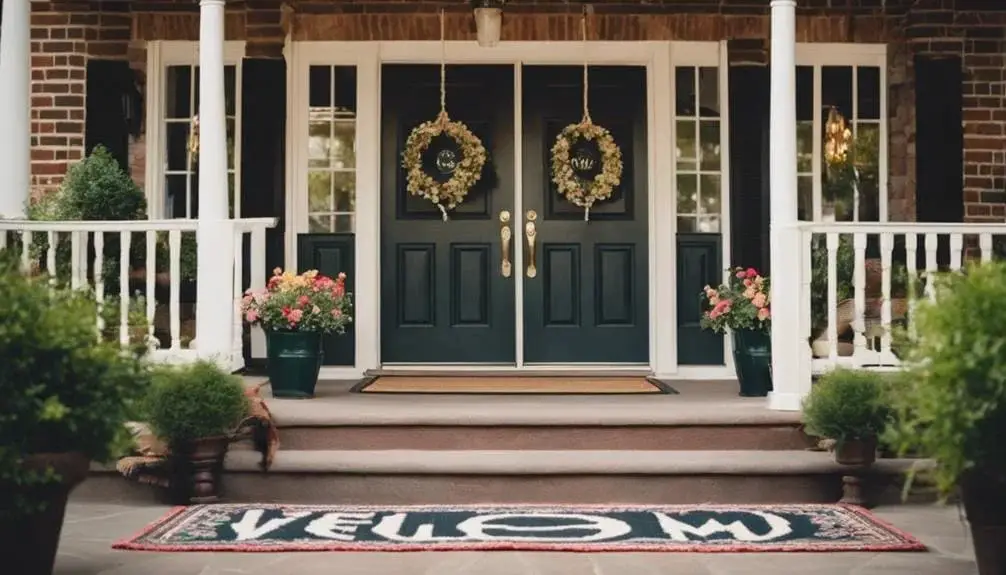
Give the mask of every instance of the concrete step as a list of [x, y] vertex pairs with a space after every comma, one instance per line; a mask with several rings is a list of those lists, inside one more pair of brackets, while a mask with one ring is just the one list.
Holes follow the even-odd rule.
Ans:
[[[836, 464], [828, 453], [801, 451], [712, 450], [708, 451], [512, 450], [294, 450], [279, 452], [269, 472], [259, 471], [257, 453], [237, 449], [228, 455], [223, 485], [225, 499], [240, 502], [414, 504], [459, 503], [636, 503], [640, 504], [834, 502], [841, 498], [841, 477], [850, 469]], [[906, 460], [880, 460], [865, 476], [871, 499], [886, 502], [896, 501], [902, 475], [914, 462]], [[125, 489], [123, 479], [108, 474], [96, 474], [79, 488], [75, 499], [113, 501], [137, 498], [142, 487], [150, 501], [154, 491], [134, 484]]]

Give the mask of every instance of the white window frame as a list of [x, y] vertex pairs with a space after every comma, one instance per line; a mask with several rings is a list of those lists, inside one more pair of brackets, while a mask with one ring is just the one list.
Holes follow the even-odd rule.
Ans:
[[[889, 222], [889, 182], [888, 105], [887, 46], [882, 44], [824, 43], [798, 43], [796, 47], [796, 66], [814, 67], [814, 82], [813, 119], [814, 125], [813, 163], [812, 168], [813, 176], [812, 215], [813, 221], [822, 221], [822, 186], [823, 122], [821, 86], [821, 68], [826, 66], [853, 67], [878, 67], [880, 71], [880, 101], [878, 169], [879, 222]], [[857, 76], [853, 73], [853, 117], [847, 119], [851, 126], [858, 115], [856, 111], [858, 105]]]
[[[145, 190], [150, 220], [165, 218], [165, 185], [167, 154], [167, 136], [165, 128], [167, 73], [168, 66], [196, 66], [199, 61], [199, 41], [149, 41], [147, 45], [146, 132]], [[224, 45], [224, 65], [235, 65], [235, 96], [236, 100], [234, 168], [234, 218], [240, 217], [242, 110], [242, 62], [245, 55], [245, 41], [226, 41]], [[192, 81], [199, 81], [195, 76]]]

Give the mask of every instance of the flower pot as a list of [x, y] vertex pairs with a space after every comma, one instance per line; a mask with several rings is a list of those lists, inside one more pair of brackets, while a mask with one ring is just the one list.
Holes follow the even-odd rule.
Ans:
[[979, 471], [970, 471], [961, 478], [961, 494], [967, 518], [970, 526], [977, 563], [980, 575], [1000, 575], [1006, 572], [1006, 478]]
[[268, 364], [267, 371], [273, 396], [279, 398], [291, 398], [300, 399], [313, 397], [323, 359], [322, 342], [322, 334], [315, 332], [298, 332], [266, 331]]
[[771, 339], [769, 334], [763, 331], [745, 330], [736, 330], [732, 332], [733, 348], [733, 355], [736, 372], [740, 387], [740, 396], [747, 397], [764, 397], [772, 390], [771, 369]]
[[854, 439], [836, 442], [834, 453], [834, 458], [837, 463], [842, 465], [857, 466], [867, 466], [871, 465], [875, 462], [878, 443], [877, 437], [862, 439]]
[[219, 486], [224, 457], [232, 439], [228, 436], [217, 436], [192, 441], [176, 447], [172, 450], [173, 468], [172, 486], [173, 498], [177, 503], [189, 504], [213, 503], [219, 500]]
[[71, 491], [87, 477], [90, 462], [88, 457], [80, 453], [54, 453], [28, 456], [23, 463], [25, 468], [41, 471], [51, 466], [60, 477], [58, 482], [38, 487], [20, 487], [0, 486], [0, 490], [18, 489], [34, 503], [41, 503], [46, 505], [41, 511], [24, 516], [0, 516], [0, 553], [3, 557], [5, 572], [21, 574], [43, 575], [52, 573], [62, 528], [67, 500]]

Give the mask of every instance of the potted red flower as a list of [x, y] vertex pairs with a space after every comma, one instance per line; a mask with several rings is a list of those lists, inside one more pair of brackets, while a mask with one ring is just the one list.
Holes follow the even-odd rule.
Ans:
[[261, 325], [266, 334], [268, 365], [267, 371], [273, 396], [283, 398], [308, 398], [313, 397], [323, 359], [322, 336], [334, 333], [344, 334], [346, 324], [351, 321], [351, 296], [345, 289], [346, 274], [340, 273], [335, 280], [320, 274], [313, 269], [296, 276], [277, 267], [264, 290], [247, 290], [242, 302], [242, 311], [245, 321], [253, 325]]
[[700, 326], [718, 333], [729, 332], [732, 338], [735, 368], [740, 386], [740, 395], [747, 397], [764, 397], [772, 389], [771, 372], [771, 340], [770, 336], [771, 312], [770, 280], [753, 268], [738, 268], [730, 270], [729, 282], [714, 288], [706, 286], [701, 295], [704, 311]]

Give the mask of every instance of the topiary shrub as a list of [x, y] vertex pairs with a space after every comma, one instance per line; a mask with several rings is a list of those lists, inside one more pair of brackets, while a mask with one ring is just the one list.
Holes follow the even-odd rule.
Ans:
[[887, 384], [883, 374], [864, 370], [837, 369], [824, 375], [814, 385], [803, 406], [803, 419], [808, 433], [821, 438], [833, 439], [840, 445], [848, 441], [873, 439], [879, 437], [886, 429], [891, 419], [892, 412], [887, 395]]
[[154, 432], [175, 450], [195, 440], [228, 435], [234, 432], [249, 411], [241, 376], [231, 375], [210, 362], [202, 361], [190, 365], [175, 367], [162, 367], [154, 371], [152, 385], [144, 403], [144, 413]]
[[21, 464], [28, 456], [46, 453], [80, 453], [93, 460], [107, 460], [129, 445], [129, 434], [123, 424], [135, 414], [135, 407], [146, 390], [149, 374], [140, 354], [124, 353], [117, 344], [100, 342], [95, 335], [96, 303], [90, 293], [53, 288], [45, 277], [30, 277], [21, 273], [9, 254], [4, 254], [0, 261], [0, 410], [0, 514], [31, 514], [40, 510], [40, 502], [27, 495], [31, 489], [59, 481], [52, 473], [27, 469]]

